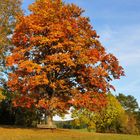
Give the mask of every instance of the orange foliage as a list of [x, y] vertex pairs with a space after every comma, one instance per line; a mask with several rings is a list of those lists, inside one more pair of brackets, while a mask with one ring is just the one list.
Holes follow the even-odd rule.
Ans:
[[104, 47], [99, 43], [96, 32], [89, 23], [89, 19], [82, 16], [83, 10], [74, 4], [66, 4], [61, 1], [63, 0], [38, 0], [29, 7], [31, 14], [27, 16], [20, 17], [13, 36], [13, 43], [15, 47], [12, 52], [11, 56], [7, 57], [7, 66], [15, 66], [15, 70], [9, 75], [8, 85], [13, 92], [19, 93], [14, 101], [15, 105], [30, 107], [32, 105], [39, 108], [44, 108], [55, 112], [56, 113], [65, 112], [70, 106], [81, 107], [85, 107], [95, 111], [106, 104], [105, 93], [114, 87], [108, 83], [113, 79], [120, 78], [120, 76], [124, 75], [123, 69], [120, 65], [116, 57], [111, 54], [107, 54]]

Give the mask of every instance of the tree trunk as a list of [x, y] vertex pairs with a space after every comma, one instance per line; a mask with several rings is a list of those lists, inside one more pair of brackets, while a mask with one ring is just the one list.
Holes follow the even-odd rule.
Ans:
[[48, 115], [47, 118], [47, 125], [51, 127], [52, 125], [53, 127], [53, 120], [51, 115]]
[[40, 128], [48, 129], [52, 129], [52, 130], [56, 128], [56, 126], [53, 122], [53, 118], [52, 120], [53, 116], [50, 112], [49, 114], [47, 110], [45, 113], [45, 119], [44, 117], [45, 121], [44, 119], [45, 123], [46, 124], [38, 124], [37, 127]]
[[56, 126], [53, 122], [53, 116], [52, 115], [48, 113], [47, 116], [47, 120], [45, 121], [46, 123], [47, 128], [56, 128]]
[[45, 124], [47, 124], [47, 111], [45, 111], [45, 115], [44, 120], [45, 120]]

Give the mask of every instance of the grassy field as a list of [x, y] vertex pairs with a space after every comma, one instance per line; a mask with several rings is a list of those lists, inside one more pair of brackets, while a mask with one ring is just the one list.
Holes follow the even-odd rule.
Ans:
[[140, 140], [140, 136], [131, 135], [127, 135], [111, 134], [100, 134], [92, 132], [83, 132], [72, 130], [66, 130], [58, 129], [53, 131], [53, 132], [50, 130], [41, 129], [43, 130], [37, 129], [30, 129], [18, 128], [0, 127], [0, 140]]

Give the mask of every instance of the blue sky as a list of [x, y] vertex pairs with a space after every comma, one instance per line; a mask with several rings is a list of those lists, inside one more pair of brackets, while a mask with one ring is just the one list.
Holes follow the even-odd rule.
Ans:
[[[124, 67], [126, 76], [122, 78], [119, 80], [114, 81], [113, 84], [116, 88], [116, 93], [114, 94], [123, 93], [127, 95], [130, 94], [134, 96], [136, 98], [140, 106], [140, 0], [65, 0], [65, 2], [72, 3], [74, 3], [85, 9], [85, 11], [84, 15], [89, 17], [91, 21], [91, 23], [94, 28], [100, 36], [100, 40], [107, 50], [107, 51], [112, 53], [116, 56], [117, 56], [122, 66]], [[33, 0], [23, 0], [23, 9], [25, 9], [28, 14], [27, 9], [28, 5], [35, 1]]]

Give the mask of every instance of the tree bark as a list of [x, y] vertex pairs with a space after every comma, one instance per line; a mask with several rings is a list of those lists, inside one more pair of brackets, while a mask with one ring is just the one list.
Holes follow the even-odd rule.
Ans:
[[47, 118], [46, 122], [45, 120], [47, 128], [56, 128], [56, 126], [53, 121], [53, 115], [50, 113], [48, 113], [47, 116], [46, 120]]
[[47, 118], [47, 125], [51, 127], [52, 125], [53, 127], [53, 120], [51, 115], [48, 115]]

